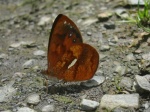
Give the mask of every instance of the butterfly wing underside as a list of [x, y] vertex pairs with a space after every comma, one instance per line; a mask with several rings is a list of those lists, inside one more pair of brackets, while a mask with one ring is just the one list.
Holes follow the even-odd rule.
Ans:
[[91, 78], [94, 74], [97, 68], [99, 60], [99, 56], [97, 52], [94, 48], [87, 44], [83, 44], [83, 42], [81, 34], [79, 30], [73, 21], [68, 18], [67, 16], [61, 14], [59, 15], [58, 15], [53, 24], [49, 40], [48, 51], [48, 57], [47, 55], [48, 61], [48, 67], [46, 72], [45, 70], [45, 74], [46, 74], [49, 76], [53, 76], [59, 78], [57, 79], [62, 79], [66, 81], [76, 81], [87, 80]]

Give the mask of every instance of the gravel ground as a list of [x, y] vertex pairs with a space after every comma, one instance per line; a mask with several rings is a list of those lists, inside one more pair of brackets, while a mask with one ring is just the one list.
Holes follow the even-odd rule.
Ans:
[[[110, 1], [112, 0], [85, 0], [87, 1], [71, 0], [67, 1], [49, 0], [1, 0], [0, 3], [0, 82], [1, 90], [1, 94], [4, 88], [9, 97], [2, 99], [3, 95], [0, 95], [0, 111], [9, 110], [15, 112], [22, 107], [28, 107], [38, 112], [47, 112], [42, 110], [43, 106], [52, 105], [51, 110], [58, 112], [77, 112], [84, 111], [80, 105], [82, 99], [84, 98], [101, 103], [101, 98], [106, 94], [125, 94], [138, 93], [140, 96], [139, 107], [129, 111], [144, 112], [148, 112], [147, 109], [150, 108], [150, 96], [148, 90], [139, 91], [139, 89], [134, 89], [135, 77], [137, 75], [144, 76], [150, 74], [150, 52], [149, 48], [150, 44], [150, 35], [144, 32], [135, 25], [128, 22], [122, 22], [126, 18], [116, 14], [116, 9], [124, 9], [123, 14], [134, 16], [137, 9], [133, 6], [124, 5], [124, 3], [120, 0]], [[58, 14], [65, 14], [75, 22], [81, 32], [84, 42], [89, 44], [96, 48], [100, 56], [99, 66], [95, 75], [105, 77], [106, 80], [101, 85], [90, 87], [86, 87], [79, 84], [82, 82], [71, 82], [63, 83], [57, 80], [48, 80], [49, 87], [48, 93], [46, 92], [45, 81], [45, 77], [39, 72], [47, 68], [47, 47], [52, 24]], [[29, 104], [28, 97], [34, 94], [39, 95], [39, 101]], [[99, 112], [105, 111], [100, 106], [93, 110]], [[131, 85], [127, 85], [131, 83]]]

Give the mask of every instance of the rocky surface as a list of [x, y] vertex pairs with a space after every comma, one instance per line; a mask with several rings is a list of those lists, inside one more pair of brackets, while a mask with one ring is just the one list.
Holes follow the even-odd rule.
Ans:
[[[113, 107], [113, 110], [117, 112], [121, 111], [142, 112], [149, 112], [150, 108], [149, 78], [144, 77], [150, 75], [150, 34], [144, 32], [134, 24], [125, 21], [130, 16], [135, 17], [137, 9], [136, 4], [138, 3], [131, 3], [131, 0], [113, 0], [115, 1], [109, 0], [90, 0], [86, 1], [74, 0], [65, 1], [51, 0], [1, 0], [0, 3], [0, 74], [0, 111], [9, 112], [52, 112], [50, 111], [59, 112], [67, 112], [88, 111], [88, 109], [93, 111], [102, 112], [109, 109], [107, 106], [102, 106], [100, 102], [103, 96], [108, 95], [115, 95], [115, 98], [112, 102], [120, 98], [119, 94], [121, 95], [128, 94], [130, 97], [130, 101], [135, 98], [132, 94], [136, 93], [139, 98], [140, 96], [138, 107], [136, 102], [135, 106], [128, 106], [127, 104], [125, 109], [121, 103], [120, 107]], [[96, 74], [97, 78], [92, 81], [84, 82], [83, 86], [80, 82], [71, 82], [63, 83], [60, 81], [52, 79], [47, 81], [49, 86], [48, 89], [45, 84], [45, 77], [40, 72], [47, 68], [47, 57], [46, 55], [49, 37], [53, 21], [60, 13], [65, 14], [74, 21], [80, 30], [83, 37], [84, 42], [89, 44], [96, 48], [100, 56], [99, 65]], [[88, 101], [92, 102], [96, 102], [96, 106], [89, 103], [88, 105]], [[117, 100], [119, 102], [126, 100], [122, 98], [122, 100]], [[83, 104], [82, 99], [86, 99]], [[142, 0], [140, 1], [141, 5], [143, 5]], [[134, 5], [134, 7], [129, 7], [130, 5]], [[146, 80], [146, 83], [142, 82]]]

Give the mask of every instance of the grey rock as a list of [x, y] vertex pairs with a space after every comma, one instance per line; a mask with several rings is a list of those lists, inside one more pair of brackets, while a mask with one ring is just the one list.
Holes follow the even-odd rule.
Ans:
[[14, 80], [10, 81], [6, 86], [3, 87], [0, 87], [0, 102], [6, 102], [10, 100], [11, 100], [12, 96], [16, 93], [16, 89], [11, 86], [14, 84]]
[[90, 87], [97, 86], [104, 82], [105, 81], [105, 77], [103, 76], [94, 76], [93, 78], [85, 82], [83, 82], [80, 84], [86, 87]]
[[137, 4], [141, 5], [144, 5], [144, 0], [124, 0], [125, 4], [132, 5], [139, 5]]
[[22, 107], [20, 108], [19, 109], [18, 107], [17, 112], [38, 112], [30, 108], [26, 107]]
[[0, 59], [4, 59], [8, 57], [9, 56], [3, 53], [1, 54], [0, 55]]
[[126, 10], [125, 8], [117, 8], [116, 10], [115, 8], [115, 12], [118, 16], [119, 15], [123, 13], [127, 11]]
[[31, 59], [27, 61], [23, 64], [24, 69], [25, 68], [31, 68], [29, 67], [33, 66], [35, 60], [33, 59]]
[[3, 112], [13, 112], [10, 110], [6, 110], [4, 111], [0, 111]]
[[17, 48], [21, 46], [22, 45], [26, 44], [27, 43], [23, 41], [19, 41], [21, 42], [14, 43], [9, 46], [9, 47], [13, 48]]
[[143, 108], [148, 109], [150, 107], [150, 103], [148, 101], [146, 102], [143, 104], [142, 103], [142, 107], [145, 107]]
[[113, 12], [111, 11], [105, 11], [103, 12], [99, 14], [98, 13], [98, 18], [101, 20], [106, 20], [112, 16], [113, 14]]
[[141, 49], [137, 49], [137, 51], [136, 49], [134, 53], [138, 54], [142, 53], [142, 50]]
[[54, 112], [55, 110], [55, 106], [53, 105], [47, 105], [42, 108], [42, 112]]
[[125, 66], [123, 66], [117, 65], [115, 71], [117, 73], [122, 75], [126, 73], [127, 70]]
[[32, 47], [35, 47], [36, 45], [37, 44], [33, 41], [27, 41], [23, 43], [24, 48], [25, 47], [30, 47], [28, 48]]
[[112, 112], [135, 112], [135, 110], [131, 108], [126, 108], [119, 107], [115, 108]]
[[133, 54], [134, 53], [131, 53], [126, 56], [126, 57], [128, 61], [135, 60], [135, 58]]
[[116, 15], [117, 15], [123, 19], [125, 19], [129, 17], [129, 16], [126, 9], [122, 8], [117, 8], [115, 11]]
[[104, 26], [106, 29], [115, 29], [115, 24], [111, 22], [109, 23], [105, 23]]
[[94, 101], [86, 99], [82, 99], [81, 104], [80, 103], [82, 110], [84, 110], [88, 111], [96, 109], [99, 105], [99, 102]]
[[93, 34], [91, 32], [87, 32], [87, 35], [90, 36]]
[[108, 38], [109, 43], [111, 43], [116, 44], [118, 41], [118, 37], [117, 36], [113, 36], [115, 37]]
[[148, 37], [147, 42], [150, 46], [150, 38], [149, 39]]
[[146, 60], [150, 61], [150, 51], [149, 53], [143, 54], [142, 57], [145, 61]]
[[44, 56], [45, 55], [45, 51], [41, 50], [37, 50], [36, 52], [35, 50], [33, 54], [37, 56]]
[[103, 108], [109, 109], [113, 109], [119, 106], [122, 107], [123, 107], [130, 108], [128, 107], [134, 108], [138, 108], [139, 106], [139, 94], [126, 94], [112, 95], [107, 95], [107, 94], [103, 96], [101, 100], [100, 106]]
[[44, 17], [41, 17], [38, 23], [39, 26], [45, 25], [45, 24], [50, 22], [51, 18], [47, 16], [42, 16]]
[[85, 22], [82, 22], [82, 25], [88, 26], [98, 21], [98, 19], [96, 18], [89, 18], [83, 21]]
[[110, 50], [110, 46], [108, 45], [102, 45], [100, 49], [102, 51], [106, 51]]
[[149, 108], [143, 111], [144, 112], [150, 112], [150, 106]]
[[119, 86], [124, 88], [131, 89], [133, 85], [133, 82], [131, 78], [127, 77], [123, 77], [120, 82], [119, 85]]
[[141, 76], [137, 75], [135, 77], [137, 83], [141, 88], [150, 92], [150, 75]]
[[36, 93], [29, 95], [27, 98], [27, 103], [31, 104], [36, 105], [40, 102], [40, 96], [37, 94]]

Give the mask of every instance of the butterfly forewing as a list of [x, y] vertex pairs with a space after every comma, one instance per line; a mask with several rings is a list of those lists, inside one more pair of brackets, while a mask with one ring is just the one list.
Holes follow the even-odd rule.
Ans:
[[49, 76], [57, 77], [58, 79], [62, 79], [66, 81], [80, 81], [87, 80], [93, 77], [94, 73], [95, 73], [99, 63], [99, 56], [97, 52], [94, 48], [87, 44], [84, 44], [82, 38], [81, 34], [79, 30], [73, 21], [68, 18], [67, 16], [61, 14], [59, 15], [58, 15], [53, 24], [49, 40], [48, 50], [48, 54], [47, 58], [48, 58], [48, 70], [43, 73], [46, 74]]
[[61, 14], [59, 15], [58, 15], [53, 24], [49, 40], [48, 51], [48, 73], [57, 74], [61, 71], [65, 69], [66, 63], [64, 66], [63, 63], [65, 63], [65, 59], [62, 58], [69, 58], [66, 60], [72, 60], [71, 54], [68, 51], [69, 48], [73, 45], [77, 43], [81, 43], [83, 42], [82, 39], [81, 34], [77, 27], [72, 20], [71, 20], [66, 16]]

